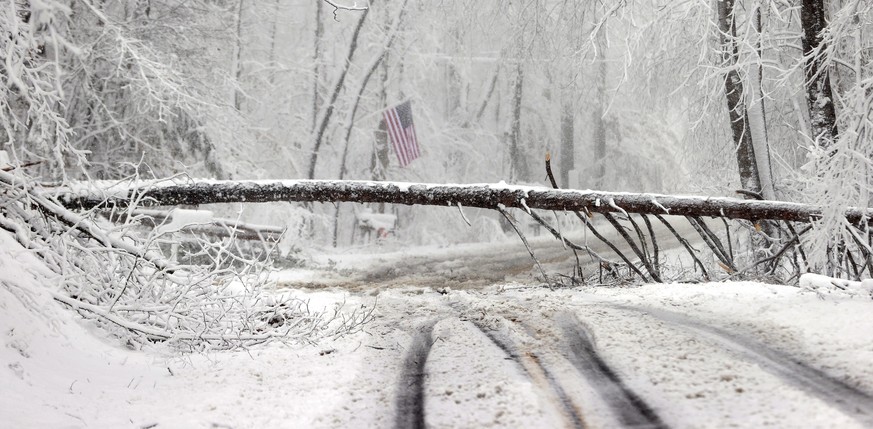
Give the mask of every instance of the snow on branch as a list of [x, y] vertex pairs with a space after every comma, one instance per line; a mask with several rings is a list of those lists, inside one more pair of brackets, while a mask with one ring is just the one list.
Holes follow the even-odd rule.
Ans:
[[[385, 203], [411, 205], [461, 206], [496, 209], [502, 205], [506, 207], [607, 213], [666, 214], [680, 216], [706, 216], [755, 221], [765, 219], [806, 222], [820, 218], [823, 212], [821, 207], [790, 202], [743, 200], [733, 198], [608, 192], [589, 190], [567, 190], [500, 184], [452, 185], [394, 182], [310, 180], [288, 181], [226, 181], [197, 180], [184, 183], [131, 184], [125, 189], [116, 187], [110, 192], [95, 183], [97, 189], [60, 191], [59, 200], [68, 207], [84, 209], [99, 207], [126, 207], [134, 196], [140, 197], [142, 206], [164, 206], [251, 202], [336, 202]], [[843, 213], [849, 222], [858, 223], [873, 218], [873, 208], [849, 208]]]
[[[93, 320], [130, 344], [164, 343], [185, 350], [222, 349], [244, 347], [263, 342], [311, 342], [321, 338], [355, 331], [371, 318], [372, 307], [344, 310], [342, 303], [320, 311], [311, 311], [308, 302], [291, 294], [271, 291], [270, 258], [277, 243], [262, 240], [264, 251], [246, 251], [238, 246], [237, 236], [248, 228], [253, 233], [277, 232], [272, 228], [213, 218], [211, 211], [178, 210], [172, 214], [136, 209], [137, 195], [133, 195], [132, 209], [107, 214], [102, 210], [74, 211], [59, 204], [52, 194], [21, 175], [0, 171], [0, 228], [9, 231], [25, 248], [38, 254], [59, 280], [51, 292], [56, 301]], [[177, 231], [203, 226], [227, 230], [227, 237], [197, 236], [183, 243], [173, 234]], [[182, 262], [177, 251], [182, 245], [188, 262]], [[116, 223], [108, 222], [105, 215]]]
[[330, 5], [330, 6], [334, 8], [334, 13], [339, 10], [360, 11], [368, 10], [370, 7], [369, 0], [366, 5], [360, 6], [355, 2], [350, 6], [341, 4], [335, 1], [331, 0], [321, 0]]

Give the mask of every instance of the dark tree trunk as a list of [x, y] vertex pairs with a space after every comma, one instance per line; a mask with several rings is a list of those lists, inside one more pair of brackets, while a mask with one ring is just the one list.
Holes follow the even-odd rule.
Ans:
[[752, 139], [746, 107], [743, 100], [744, 90], [741, 78], [735, 68], [738, 57], [738, 51], [735, 39], [736, 33], [736, 24], [734, 18], [734, 0], [717, 0], [718, 9], [719, 27], [722, 49], [722, 66], [728, 69], [724, 81], [726, 98], [733, 140], [736, 147], [736, 153], [741, 186], [745, 190], [761, 193], [761, 185]]
[[[90, 193], [60, 195], [61, 202], [67, 207], [86, 209], [97, 207], [127, 207], [133, 194], [142, 206], [198, 205], [219, 203], [290, 202], [346, 202], [444, 206], [462, 206], [495, 209], [502, 205], [506, 207], [605, 213], [659, 214], [681, 216], [706, 216], [755, 221], [765, 219], [805, 222], [821, 217], [821, 207], [795, 203], [711, 197], [620, 193], [552, 189], [541, 187], [511, 186], [418, 184], [383, 182], [301, 180], [297, 181], [208, 181], [179, 185], [153, 186], [131, 189], [125, 197], [106, 197], [106, 195], [120, 195], [117, 191], [109, 192], [99, 189]], [[854, 223], [873, 220], [873, 209], [850, 208], [845, 214], [847, 219]]]
[[326, 130], [335, 109], [335, 104], [343, 87], [355, 53], [357, 49], [359, 36], [362, 28], [371, 8], [368, 8], [362, 12], [351, 39], [346, 59], [341, 72], [337, 80], [324, 114], [320, 122], [316, 131], [314, 144], [310, 159], [310, 163], [307, 177], [311, 179], [315, 177], [315, 170], [320, 149], [325, 136]]
[[824, 56], [822, 52], [826, 47], [823, 41], [822, 32], [826, 27], [826, 9], [823, 0], [803, 0], [801, 7], [801, 22], [803, 29], [802, 43], [803, 53], [806, 58], [804, 66], [806, 78], [806, 99], [809, 110], [812, 138], [818, 142], [823, 148], [828, 148], [838, 135], [835, 108], [828, 69], [824, 65]]
[[511, 169], [510, 174], [510, 179], [518, 181], [527, 181], [529, 178], [529, 171], [524, 154], [521, 147], [521, 111], [523, 96], [524, 73], [523, 66], [520, 62], [517, 66], [517, 72], [513, 92], [513, 114], [511, 127], [510, 144], [509, 152]]
[[494, 94], [498, 79], [499, 78], [500, 66], [498, 65], [495, 69], [494, 73], [491, 80], [488, 88], [480, 106], [477, 111], [475, 118], [475, 123], [479, 124], [487, 107], [489, 102]]

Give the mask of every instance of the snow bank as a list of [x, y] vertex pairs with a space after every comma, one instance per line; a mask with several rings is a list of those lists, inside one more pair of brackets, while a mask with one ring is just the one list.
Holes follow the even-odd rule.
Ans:
[[851, 295], [863, 295], [873, 297], [873, 279], [867, 279], [860, 281], [853, 281], [835, 278], [817, 274], [808, 273], [801, 276], [799, 282], [801, 288], [822, 294], [839, 293], [845, 293]]
[[[361, 347], [360, 335], [352, 335], [322, 346], [290, 346], [276, 344], [235, 352], [185, 356], [171, 355], [158, 343], [147, 350], [132, 350], [52, 299], [53, 275], [34, 255], [22, 248], [4, 231], [0, 231], [0, 399], [0, 428], [94, 428], [147, 427], [184, 428], [337, 427], [346, 417], [339, 409], [354, 400], [368, 408], [358, 410], [360, 416], [371, 422], [390, 418], [391, 408], [359, 398], [368, 387], [356, 381], [364, 371], [361, 367], [366, 356], [353, 352]], [[295, 296], [308, 301], [312, 310], [331, 309], [344, 300], [353, 307], [360, 301], [340, 292], [307, 293], [294, 291]]]

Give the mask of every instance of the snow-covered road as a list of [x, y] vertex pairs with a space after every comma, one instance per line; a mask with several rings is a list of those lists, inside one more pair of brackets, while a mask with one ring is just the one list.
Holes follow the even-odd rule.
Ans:
[[[385, 413], [383, 423], [392, 419], [402, 427], [872, 427], [873, 375], [869, 365], [873, 353], [870, 317], [836, 331], [810, 327], [809, 321], [785, 317], [788, 313], [803, 314], [806, 304], [814, 314], [834, 304], [798, 294], [796, 289], [750, 283], [709, 285], [661, 285], [627, 290], [556, 292], [514, 288], [497, 292], [458, 291], [442, 294], [412, 290], [383, 292], [379, 324], [389, 332], [404, 331], [405, 341], [384, 343], [376, 332], [364, 353], [404, 363], [383, 382], [392, 391], [382, 396], [394, 398], [394, 414]], [[843, 310], [870, 310], [868, 302], [841, 302]], [[677, 299], [650, 300], [668, 290], [678, 293]], [[815, 340], [811, 343], [798, 341], [800, 336]], [[771, 308], [778, 314], [765, 314]]]
[[[868, 296], [853, 296], [834, 289], [831, 294], [751, 282], [549, 289], [534, 286], [529, 262], [519, 269], [512, 261], [527, 254], [523, 246], [510, 243], [365, 255], [322, 256], [325, 269], [290, 270], [277, 275], [277, 288], [309, 300], [314, 311], [343, 301], [348, 309], [375, 305], [374, 318], [362, 332], [312, 345], [270, 345], [239, 351], [177, 357], [154, 350], [131, 351], [53, 302], [39, 283], [44, 273], [30, 254], [6, 252], [0, 279], [0, 422], [7, 427], [189, 428], [496, 427], [754, 427], [873, 428], [873, 303]], [[490, 279], [471, 274], [498, 269], [501, 277]], [[440, 270], [462, 274], [439, 283]], [[533, 240], [544, 260], [553, 252]], [[553, 266], [564, 263], [554, 250]]]
[[[280, 273], [275, 277], [280, 286], [314, 288], [318, 289], [334, 287], [352, 291], [369, 292], [378, 289], [411, 286], [429, 287], [435, 289], [479, 289], [496, 284], [518, 282], [528, 284], [541, 282], [540, 273], [523, 242], [514, 235], [501, 242], [464, 244], [448, 246], [429, 246], [412, 248], [388, 245], [371, 245], [339, 252], [328, 252], [311, 255], [317, 267], [306, 270], [293, 270]], [[540, 236], [528, 237], [529, 244], [547, 273], [568, 275], [572, 273], [576, 260], [571, 249], [563, 247], [560, 242], [543, 230]], [[689, 271], [693, 267], [678, 240], [661, 224], [653, 224], [661, 257], [666, 254], [673, 267], [682, 262]], [[567, 232], [567, 237], [575, 243], [588, 246], [595, 252], [613, 261], [619, 261], [619, 257], [612, 253], [608, 246], [586, 231]], [[684, 219], [667, 216], [678, 232], [702, 250], [704, 244], [692, 227]], [[603, 235], [613, 242], [630, 258], [634, 256], [615, 231], [607, 223], [595, 222]], [[597, 272], [598, 260], [580, 251], [579, 260], [586, 275]], [[702, 251], [700, 257], [705, 259], [707, 251]]]

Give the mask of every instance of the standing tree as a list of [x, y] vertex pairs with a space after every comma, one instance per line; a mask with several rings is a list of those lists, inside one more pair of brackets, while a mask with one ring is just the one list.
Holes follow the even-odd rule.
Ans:
[[736, 146], [736, 155], [742, 189], [756, 193], [760, 193], [762, 188], [751, 133], [748, 114], [744, 100], [745, 93], [742, 80], [737, 69], [738, 51], [736, 40], [735, 0], [717, 0], [718, 26], [722, 51], [722, 66], [725, 70], [724, 81], [724, 87], [733, 139]]
[[804, 60], [804, 68], [806, 79], [806, 98], [809, 111], [812, 135], [810, 137], [820, 146], [826, 149], [832, 145], [837, 135], [836, 114], [829, 70], [825, 66], [825, 51], [829, 48], [824, 41], [824, 32], [827, 26], [825, 0], [803, 0], [801, 5], [802, 41]]

